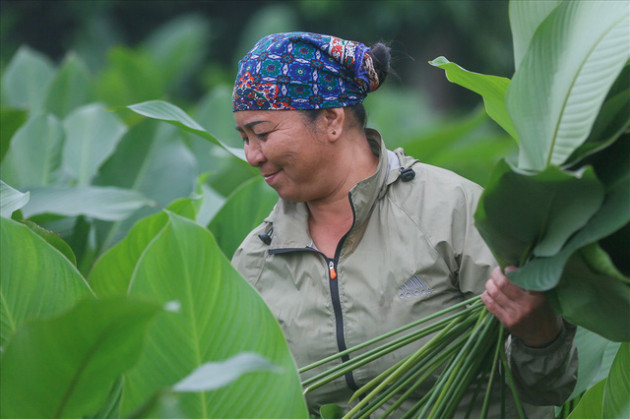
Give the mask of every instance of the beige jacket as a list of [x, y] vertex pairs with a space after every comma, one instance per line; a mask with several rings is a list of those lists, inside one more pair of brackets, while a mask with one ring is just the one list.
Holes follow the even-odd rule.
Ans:
[[[475, 228], [473, 222], [473, 214], [482, 189], [477, 185], [449, 171], [421, 163], [405, 155], [402, 150], [387, 151], [377, 131], [368, 130], [368, 137], [380, 154], [377, 172], [354, 187], [349, 195], [354, 214], [354, 224], [338, 245], [334, 260], [330, 260], [313, 248], [308, 229], [306, 204], [280, 200], [268, 218], [245, 239], [233, 257], [233, 264], [260, 293], [280, 322], [298, 366], [303, 366], [387, 332], [482, 292], [496, 262]], [[561, 404], [572, 390], [576, 378], [577, 354], [572, 342], [574, 332], [568, 328], [548, 348], [532, 349], [515, 340], [509, 344], [513, 371], [520, 386], [523, 401], [541, 404]], [[354, 390], [421, 345], [417, 344], [397, 351], [338, 379], [308, 395], [309, 408], [315, 413], [321, 404], [334, 403], [344, 405]], [[546, 413], [553, 417], [552, 409], [531, 411], [531, 417], [541, 417]], [[322, 368], [307, 372], [303, 379], [319, 372]]]

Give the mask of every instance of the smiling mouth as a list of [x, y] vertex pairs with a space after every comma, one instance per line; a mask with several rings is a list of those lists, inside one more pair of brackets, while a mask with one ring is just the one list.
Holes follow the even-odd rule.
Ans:
[[272, 180], [280, 171], [279, 169], [278, 171], [271, 173], [267, 174], [263, 174], [263, 176], [266, 182], [268, 182]]

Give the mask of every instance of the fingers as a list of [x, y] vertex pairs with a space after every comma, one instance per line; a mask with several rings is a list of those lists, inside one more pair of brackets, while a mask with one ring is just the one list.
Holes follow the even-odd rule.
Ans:
[[482, 300], [490, 312], [496, 316], [506, 328], [511, 328], [520, 323], [532, 313], [539, 306], [544, 302], [544, 294], [532, 292], [523, 289], [510, 282], [508, 278], [503, 274], [499, 268], [495, 268], [492, 273], [491, 278], [486, 282], [485, 286], [486, 290], [482, 295]]

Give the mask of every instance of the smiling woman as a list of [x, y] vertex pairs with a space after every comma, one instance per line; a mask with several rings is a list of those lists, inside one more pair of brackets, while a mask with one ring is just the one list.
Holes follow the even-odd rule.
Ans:
[[[497, 268], [492, 255], [477, 232], [472, 219], [482, 188], [448, 171], [421, 163], [400, 150], [389, 151], [377, 130], [367, 129], [362, 100], [382, 84], [389, 69], [390, 55], [386, 45], [367, 46], [328, 35], [296, 32], [270, 35], [260, 40], [240, 63], [233, 93], [233, 109], [237, 128], [243, 139], [247, 161], [258, 170], [281, 197], [271, 214], [243, 242], [232, 258], [237, 269], [255, 286], [279, 320], [299, 367], [307, 365], [482, 293], [488, 309], [511, 331], [510, 360], [523, 401], [538, 405], [561, 404], [570, 393], [575, 382], [577, 359], [572, 341], [574, 329], [563, 324], [542, 293], [530, 293], [514, 285]], [[311, 411], [316, 414], [320, 406], [331, 403], [345, 405], [352, 392], [418, 348], [424, 341], [400, 349], [306, 395]], [[552, 414], [551, 408], [530, 406], [528, 414], [537, 417]], [[492, 394], [494, 414], [500, 409], [500, 394]], [[424, 290], [404, 299], [410, 286]], [[434, 381], [428, 380], [416, 396], [416, 401]], [[304, 379], [320, 373], [321, 367], [306, 372]], [[508, 401], [508, 410], [515, 414], [513, 402]], [[462, 405], [460, 415], [469, 407]]]

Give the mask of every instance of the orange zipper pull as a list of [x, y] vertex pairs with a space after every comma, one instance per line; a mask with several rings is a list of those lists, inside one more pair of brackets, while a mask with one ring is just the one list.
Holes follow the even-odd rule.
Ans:
[[330, 278], [334, 280], [335, 278], [336, 280], [337, 274], [334, 266], [334, 262], [331, 260], [330, 259], [329, 264]]

